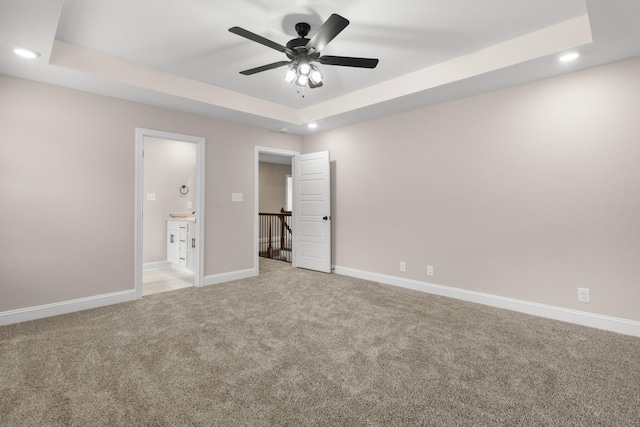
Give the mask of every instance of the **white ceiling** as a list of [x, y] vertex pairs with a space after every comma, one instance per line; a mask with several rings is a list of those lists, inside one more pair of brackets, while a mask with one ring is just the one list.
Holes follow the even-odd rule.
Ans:
[[[312, 132], [305, 125], [312, 120], [318, 122], [320, 131], [428, 105], [640, 55], [640, 0], [413, 0], [323, 0], [238, 0], [231, 2], [196, 0], [0, 0], [0, 73], [272, 129], [302, 134]], [[239, 26], [283, 45], [296, 36], [294, 26], [298, 21], [311, 23], [310, 37], [333, 12], [350, 19], [350, 25], [323, 50], [322, 54], [379, 58], [376, 70], [320, 65], [326, 81], [322, 88], [305, 90], [304, 97], [282, 79], [283, 67], [250, 76], [239, 75], [239, 71], [286, 59], [284, 54], [228, 32], [229, 27]], [[16, 46], [33, 48], [43, 55], [30, 62], [11, 53]], [[558, 64], [557, 57], [566, 51], [579, 51], [582, 58], [571, 64]]]

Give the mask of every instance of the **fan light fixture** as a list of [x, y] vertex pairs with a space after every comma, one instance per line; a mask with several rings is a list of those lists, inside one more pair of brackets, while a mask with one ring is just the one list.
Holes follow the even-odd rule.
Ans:
[[298, 67], [298, 73], [302, 75], [307, 75], [310, 73], [311, 69], [311, 67], [308, 62], [301, 62], [299, 66]]
[[289, 83], [292, 83], [299, 87], [316, 87], [322, 83], [323, 77], [318, 67], [303, 60], [302, 62], [293, 64], [289, 66], [284, 75], [284, 80]]
[[289, 83], [293, 83], [296, 79], [297, 77], [297, 73], [295, 67], [291, 66], [292, 67], [288, 68], [284, 75], [284, 79]]
[[322, 75], [318, 68], [316, 68], [312, 70], [309, 76], [310, 79], [313, 84], [316, 85], [320, 84], [322, 81]]

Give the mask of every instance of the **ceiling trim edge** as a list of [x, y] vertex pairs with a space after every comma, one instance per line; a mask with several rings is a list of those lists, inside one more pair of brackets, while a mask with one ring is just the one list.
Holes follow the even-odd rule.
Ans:
[[298, 110], [255, 97], [236, 92], [213, 85], [181, 76], [87, 48], [55, 40], [49, 65], [68, 69], [114, 81], [123, 83], [154, 91], [259, 116], [289, 123], [297, 123], [299, 114]]
[[478, 51], [377, 84], [300, 110], [300, 124], [321, 120], [327, 117], [345, 113], [379, 103], [426, 90], [525, 62], [579, 47], [593, 42], [589, 16], [585, 14], [560, 23], [489, 47]]
[[181, 76], [101, 52], [56, 40], [54, 42], [49, 65], [72, 70], [96, 77], [207, 104], [299, 126], [303, 124], [342, 114], [486, 73], [579, 47], [593, 42], [591, 27], [588, 14], [580, 16], [528, 34], [455, 58], [324, 102], [300, 109], [293, 108]]

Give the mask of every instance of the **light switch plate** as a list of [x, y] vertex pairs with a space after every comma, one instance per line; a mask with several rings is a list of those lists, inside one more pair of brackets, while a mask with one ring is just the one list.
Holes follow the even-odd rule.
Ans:
[[243, 193], [232, 193], [232, 198], [231, 198], [233, 202], [239, 202], [243, 201]]
[[146, 201], [156, 201], [156, 193], [147, 193]]

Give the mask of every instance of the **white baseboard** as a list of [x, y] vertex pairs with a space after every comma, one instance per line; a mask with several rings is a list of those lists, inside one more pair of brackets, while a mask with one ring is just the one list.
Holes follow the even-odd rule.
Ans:
[[[136, 300], [136, 289], [123, 291], [49, 304], [1, 312], [0, 313], [0, 326], [33, 320], [95, 308], [125, 302]], [[256, 268], [250, 269], [242, 270], [206, 276], [204, 279], [204, 286], [211, 285], [257, 276]]]
[[84, 310], [125, 302], [136, 300], [136, 291], [133, 289], [124, 291], [82, 298], [56, 303], [48, 304], [20, 309], [0, 312], [0, 325], [7, 325], [22, 322]]
[[172, 264], [168, 261], [164, 260], [166, 261], [161, 261], [145, 263], [143, 265], [143, 269], [144, 271], [157, 269], [168, 268], [172, 267]]
[[472, 291], [392, 276], [364, 271], [345, 267], [335, 266], [335, 273], [348, 276], [433, 294], [520, 312], [547, 318], [615, 332], [640, 337], [640, 322], [636, 321], [554, 306]]
[[227, 282], [237, 280], [253, 277], [258, 275], [255, 267], [250, 269], [240, 270], [236, 271], [221, 273], [220, 274], [208, 275], [204, 277], [204, 286], [213, 285]]

